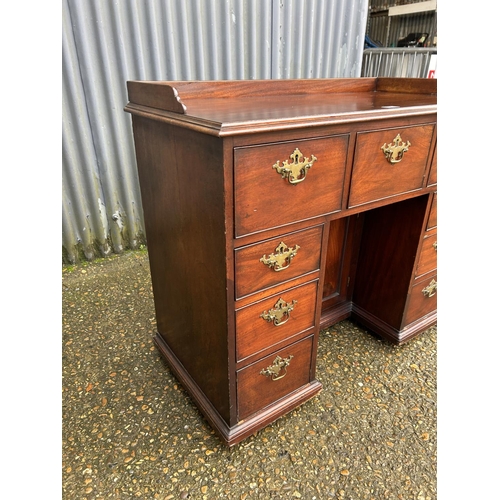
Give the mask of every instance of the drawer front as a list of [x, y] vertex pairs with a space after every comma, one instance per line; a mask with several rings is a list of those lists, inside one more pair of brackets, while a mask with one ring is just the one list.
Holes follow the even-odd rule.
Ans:
[[[418, 189], [423, 187], [424, 176], [434, 125], [423, 125], [396, 129], [389, 129], [371, 132], [361, 132], [357, 134], [355, 153], [349, 199], [349, 207], [354, 207]], [[406, 152], [402, 153], [402, 157], [398, 157], [398, 151], [402, 151], [404, 144], [408, 148]]]
[[242, 420], [300, 388], [310, 382], [310, 376], [313, 341], [313, 336], [307, 338], [278, 351], [244, 368], [237, 372], [238, 419]]
[[309, 272], [319, 269], [323, 226], [317, 226], [313, 228], [288, 234], [283, 236], [238, 249], [235, 252], [235, 279], [236, 299], [257, 291], [300, 276]]
[[348, 134], [317, 139], [295, 141], [258, 146], [238, 148], [234, 149], [235, 221], [235, 233], [237, 237], [271, 228], [278, 227], [294, 222], [341, 210], [342, 195], [348, 142]]
[[416, 269], [416, 278], [434, 270], [437, 268], [437, 233], [434, 233], [426, 236], [423, 241], [418, 263]]
[[437, 275], [435, 275], [426, 280], [423, 281], [418, 284], [413, 286], [408, 303], [405, 318], [405, 326], [406, 326], [434, 311], [437, 309]]
[[236, 346], [237, 362], [249, 356], [314, 326], [318, 281], [316, 280], [274, 295], [236, 311]]
[[432, 201], [431, 208], [427, 225], [427, 230], [429, 230], [437, 226], [437, 193], [436, 191], [433, 195], [433, 199]]

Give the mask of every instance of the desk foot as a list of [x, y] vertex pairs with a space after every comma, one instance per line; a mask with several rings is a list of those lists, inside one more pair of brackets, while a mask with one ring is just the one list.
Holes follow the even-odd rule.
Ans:
[[205, 418], [224, 443], [230, 447], [238, 443], [247, 437], [257, 432], [284, 415], [318, 394], [322, 388], [322, 384], [316, 380], [305, 385], [272, 404], [233, 426], [229, 426], [225, 420], [179, 361], [161, 336], [157, 334], [154, 339], [155, 344], [167, 362], [172, 372], [182, 385]]
[[357, 322], [384, 339], [397, 345], [404, 344], [437, 323], [437, 311], [434, 311], [401, 329], [397, 329], [364, 310], [353, 304], [351, 319]]

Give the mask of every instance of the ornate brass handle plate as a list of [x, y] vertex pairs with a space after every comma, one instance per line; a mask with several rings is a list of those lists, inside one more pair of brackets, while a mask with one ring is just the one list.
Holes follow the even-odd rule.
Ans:
[[[271, 365], [266, 368], [261, 370], [260, 374], [266, 376], [270, 377], [274, 381], [278, 380], [284, 377], [287, 373], [287, 367], [289, 366], [290, 362], [294, 355], [291, 355], [287, 358], [282, 358], [279, 356], [276, 357], [272, 365]], [[278, 374], [284, 369], [284, 373], [281, 375]]]
[[428, 286], [423, 289], [422, 288], [422, 293], [423, 293], [425, 297], [430, 297], [434, 296], [437, 292], [437, 282], [433, 279], [429, 284]]
[[279, 160], [272, 166], [283, 179], [287, 179], [290, 184], [295, 185], [305, 180], [308, 171], [317, 159], [313, 154], [310, 159], [304, 156], [297, 147], [290, 156], [292, 163], [287, 160], [283, 162], [282, 167]]
[[386, 158], [389, 163], [394, 164], [400, 162], [403, 158], [404, 153], [408, 151], [408, 150], [411, 145], [410, 141], [404, 143], [399, 133], [394, 139], [388, 146], [386, 142], [381, 148]]
[[288, 303], [280, 297], [274, 307], [268, 311], [264, 311], [260, 316], [260, 317], [269, 322], [273, 322], [274, 326], [279, 326], [285, 324], [290, 318], [290, 314], [297, 302], [296, 300], [291, 301], [293, 302]]
[[265, 254], [259, 261], [266, 265], [271, 269], [277, 272], [287, 269], [290, 265], [292, 260], [297, 254], [297, 253], [300, 248], [299, 244], [294, 246], [296, 247], [290, 248], [282, 241], [276, 248], [274, 253], [270, 254], [268, 258]]

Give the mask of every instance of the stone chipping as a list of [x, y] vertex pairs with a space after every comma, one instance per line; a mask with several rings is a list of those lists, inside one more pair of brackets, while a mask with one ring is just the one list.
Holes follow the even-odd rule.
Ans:
[[146, 499], [171, 500], [254, 499], [435, 500], [437, 496], [436, 389], [437, 327], [433, 327], [403, 346], [395, 346], [379, 338], [347, 319], [320, 332], [317, 365], [317, 377], [324, 389], [315, 397], [232, 448], [227, 448], [219, 439], [169, 369], [153, 343], [156, 324], [148, 256], [145, 249], [65, 268], [62, 273], [63, 344], [62, 411], [62, 500]]

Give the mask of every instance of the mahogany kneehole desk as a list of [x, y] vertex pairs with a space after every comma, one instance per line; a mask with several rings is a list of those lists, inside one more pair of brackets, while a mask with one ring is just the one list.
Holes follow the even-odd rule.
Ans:
[[317, 394], [322, 387], [315, 377], [318, 330], [350, 316], [386, 340], [399, 344], [413, 338], [436, 322], [437, 240], [436, 80], [393, 78], [188, 82], [128, 82], [129, 103], [124, 110], [131, 112], [147, 239], [158, 331], [154, 340], [171, 368], [216, 431], [228, 446], [235, 444]]

